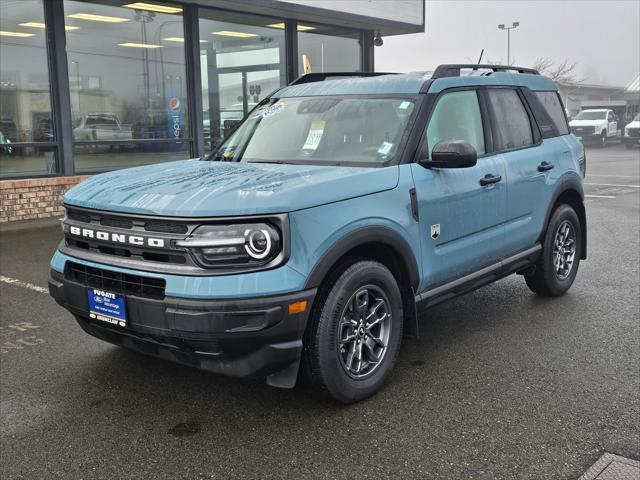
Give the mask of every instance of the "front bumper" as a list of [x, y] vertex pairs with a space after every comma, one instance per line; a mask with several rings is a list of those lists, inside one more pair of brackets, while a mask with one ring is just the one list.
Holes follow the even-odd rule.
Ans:
[[622, 139], [623, 144], [636, 145], [640, 144], [640, 137], [623, 136]]
[[[302, 349], [302, 338], [316, 291], [313, 289], [286, 295], [234, 300], [197, 300], [165, 296], [163, 300], [126, 295], [128, 323], [126, 328], [107, 326], [89, 318], [87, 292], [88, 286], [66, 277], [61, 273], [51, 269], [49, 280], [49, 292], [57, 302], [73, 314], [84, 331], [102, 340], [168, 360], [225, 375], [240, 377], [265, 377], [270, 385], [289, 388], [294, 386]], [[307, 300], [307, 308], [301, 313], [288, 314], [289, 303]]]

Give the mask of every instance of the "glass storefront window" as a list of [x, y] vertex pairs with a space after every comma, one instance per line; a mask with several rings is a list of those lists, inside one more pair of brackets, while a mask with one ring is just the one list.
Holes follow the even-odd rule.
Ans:
[[263, 17], [203, 9], [199, 9], [199, 27], [200, 35], [201, 77], [203, 96], [202, 102], [205, 143], [205, 148], [210, 149], [212, 140], [217, 141], [238, 123], [248, 111], [267, 95], [277, 88], [286, 83], [285, 62], [285, 46], [284, 23], [280, 20]]
[[297, 27], [298, 31], [298, 55], [299, 75], [305, 74], [305, 63], [311, 72], [354, 72], [362, 70], [361, 59], [361, 32], [342, 28], [309, 23], [299, 22]]
[[[41, 0], [0, 0], [0, 178], [7, 177], [56, 174], [56, 141], [51, 120], [51, 103], [43, 5]], [[30, 144], [20, 146], [20, 142]], [[42, 141], [42, 145], [33, 144]]]
[[187, 92], [182, 8], [177, 5], [153, 2], [140, 5], [114, 2], [89, 3], [71, 0], [64, 0], [67, 52], [76, 172], [80, 173], [107, 170], [189, 157], [191, 149], [190, 133], [188, 127]]

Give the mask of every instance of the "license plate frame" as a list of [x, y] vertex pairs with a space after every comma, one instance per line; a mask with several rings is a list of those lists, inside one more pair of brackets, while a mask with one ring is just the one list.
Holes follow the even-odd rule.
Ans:
[[120, 328], [126, 328], [128, 323], [127, 319], [126, 298], [124, 295], [96, 288], [89, 288], [87, 291], [88, 307], [90, 319], [101, 323]]

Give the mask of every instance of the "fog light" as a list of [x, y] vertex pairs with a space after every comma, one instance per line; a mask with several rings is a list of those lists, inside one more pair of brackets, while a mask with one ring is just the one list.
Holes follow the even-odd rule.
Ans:
[[307, 300], [303, 300], [301, 301], [295, 302], [288, 305], [288, 312], [290, 315], [304, 312], [306, 309], [308, 304]]

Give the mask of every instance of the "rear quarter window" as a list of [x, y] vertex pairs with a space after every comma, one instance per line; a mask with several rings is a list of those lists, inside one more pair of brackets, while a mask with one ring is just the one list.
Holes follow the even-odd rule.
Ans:
[[556, 91], [538, 91], [533, 93], [537, 98], [544, 108], [556, 131], [556, 135], [565, 135], [569, 133], [568, 125], [563, 107], [558, 95]]

